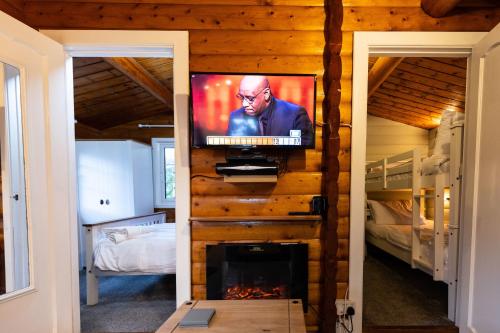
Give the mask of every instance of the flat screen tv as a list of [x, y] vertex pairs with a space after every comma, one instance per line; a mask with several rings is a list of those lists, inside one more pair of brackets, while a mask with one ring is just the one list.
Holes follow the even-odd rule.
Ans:
[[191, 103], [192, 147], [219, 147], [223, 146], [247, 148], [251, 147], [266, 148], [314, 148], [315, 142], [315, 107], [316, 75], [312, 74], [291, 75], [281, 74], [253, 74], [203, 73], [191, 73]]

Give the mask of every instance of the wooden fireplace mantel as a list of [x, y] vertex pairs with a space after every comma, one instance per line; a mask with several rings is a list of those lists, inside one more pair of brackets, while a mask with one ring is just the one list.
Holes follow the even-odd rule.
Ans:
[[191, 217], [189, 221], [194, 222], [208, 223], [212, 222], [275, 222], [279, 223], [282, 222], [321, 222], [323, 218], [319, 215], [288, 215], [286, 216], [233, 216], [199, 217]]

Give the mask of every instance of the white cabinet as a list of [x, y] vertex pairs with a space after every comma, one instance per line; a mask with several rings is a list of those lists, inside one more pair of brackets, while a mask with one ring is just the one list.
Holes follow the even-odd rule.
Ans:
[[76, 142], [76, 150], [78, 193], [78, 219], [80, 227], [79, 233], [80, 255], [80, 268], [82, 268], [85, 256], [83, 224], [99, 221], [105, 221], [134, 216], [149, 214], [154, 211], [152, 163], [152, 151], [150, 146], [129, 140], [125, 141], [92, 141], [85, 140]]

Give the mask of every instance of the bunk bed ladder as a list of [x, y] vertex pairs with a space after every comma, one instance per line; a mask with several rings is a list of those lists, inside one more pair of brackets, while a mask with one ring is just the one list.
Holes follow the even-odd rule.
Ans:
[[448, 318], [455, 322], [457, 280], [459, 241], [460, 211], [461, 184], [462, 176], [462, 167], [463, 155], [462, 151], [463, 143], [463, 122], [457, 122], [452, 125], [451, 130], [450, 159], [450, 182], [449, 205], [450, 209], [448, 239], [448, 270], [447, 274], [448, 292]]
[[444, 281], [445, 278], [444, 273], [444, 250], [445, 246], [444, 241], [444, 199], [445, 177], [448, 175], [443, 173], [435, 175], [434, 192], [434, 231], [433, 243], [434, 251], [433, 274], [434, 281]]
[[411, 249], [411, 264], [412, 268], [418, 268], [420, 260], [420, 217], [420, 213], [424, 206], [422, 205], [421, 184], [421, 179], [420, 175], [421, 171], [421, 163], [420, 154], [417, 148], [413, 150], [412, 165], [413, 168], [412, 173], [412, 234], [411, 240], [412, 244]]

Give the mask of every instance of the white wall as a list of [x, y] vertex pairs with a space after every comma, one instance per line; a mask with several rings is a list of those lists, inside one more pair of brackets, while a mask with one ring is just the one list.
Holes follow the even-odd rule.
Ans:
[[419, 147], [423, 156], [427, 155], [429, 136], [428, 130], [422, 129], [382, 118], [368, 115], [367, 120], [367, 135], [366, 158], [367, 163], [379, 160], [386, 157], [407, 151]]

